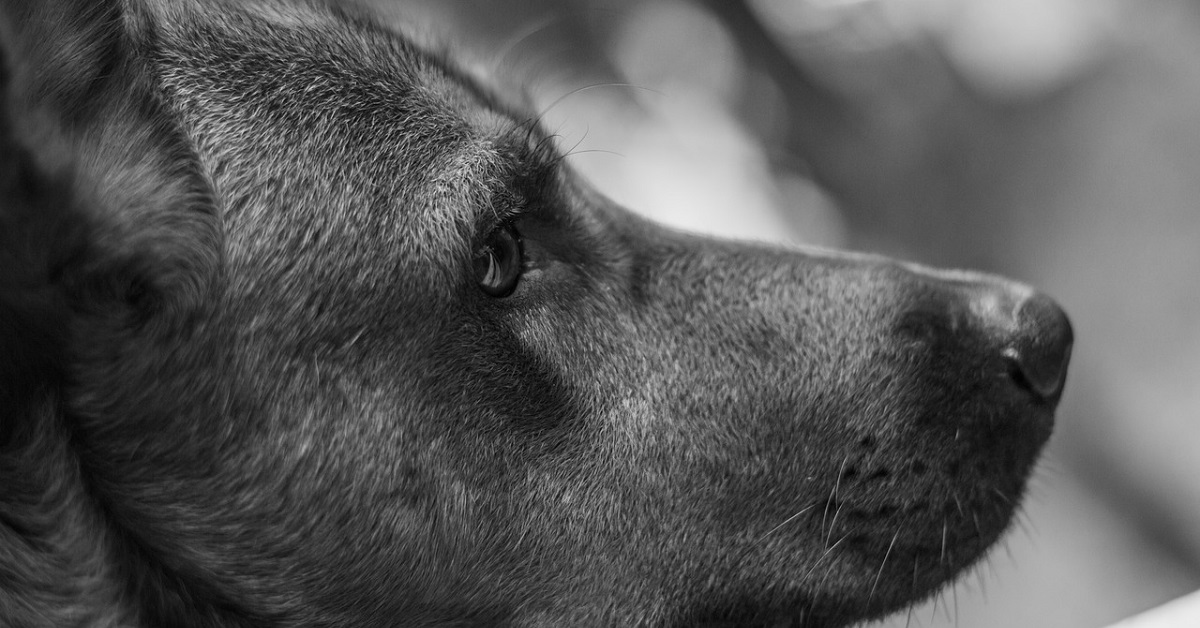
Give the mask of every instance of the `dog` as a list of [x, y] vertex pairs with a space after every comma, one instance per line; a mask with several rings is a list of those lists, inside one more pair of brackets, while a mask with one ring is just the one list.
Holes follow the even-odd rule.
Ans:
[[1073, 343], [1070, 322], [1053, 300], [1021, 284], [984, 274], [935, 270], [878, 257], [712, 240], [663, 228], [618, 208], [576, 177], [530, 111], [466, 75], [446, 51], [431, 50], [361, 10], [307, 0], [2, 0], [3, 104], [0, 134], [0, 625], [24, 627], [475, 626], [843, 626], [881, 616], [929, 596], [976, 562], [1008, 526], [1052, 425]]

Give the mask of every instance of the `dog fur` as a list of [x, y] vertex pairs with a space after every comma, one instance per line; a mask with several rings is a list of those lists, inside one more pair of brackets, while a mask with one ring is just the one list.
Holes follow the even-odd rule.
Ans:
[[[447, 58], [353, 10], [303, 1], [2, 0], [5, 112], [0, 125], [0, 543], [0, 624], [7, 626], [840, 626], [878, 616], [929, 595], [976, 561], [1008, 525], [1051, 424], [1070, 348], [1070, 326], [1050, 301], [1018, 284], [982, 275], [933, 271], [884, 259], [708, 240], [663, 229], [614, 206], [576, 178], [531, 115], [469, 79]], [[499, 298], [480, 291], [473, 264], [498, 228], [519, 232], [525, 261], [514, 293]]]

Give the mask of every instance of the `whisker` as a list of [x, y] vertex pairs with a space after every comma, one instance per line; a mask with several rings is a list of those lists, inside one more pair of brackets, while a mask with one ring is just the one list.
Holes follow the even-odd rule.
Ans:
[[845, 468], [849, 458], [849, 454], [847, 454], [839, 467], [838, 475], [834, 485], [832, 494], [834, 499], [839, 504], [830, 523], [826, 533], [825, 546], [829, 547], [829, 541], [834, 531], [838, 517], [842, 508], [842, 504], [840, 498], [840, 484], [844, 476]]
[[[821, 565], [822, 561], [827, 557], [832, 554], [835, 549], [851, 535], [847, 533], [823, 553], [814, 563], [814, 564], [801, 580], [806, 581]], [[827, 573], [825, 577], [829, 577]]]
[[556, 134], [547, 134], [541, 138], [533, 148], [532, 153], [536, 155], [546, 154], [548, 152], [553, 149], [547, 149], [547, 145], [555, 142], [562, 137]]
[[812, 504], [798, 511], [773, 528], [756, 541], [755, 545], [759, 545], [769, 537], [776, 532], [793, 521], [807, 512], [815, 508], [816, 504]]
[[946, 560], [947, 538], [948, 528], [946, 520], [943, 517], [943, 528], [941, 542], [941, 549], [940, 553], [939, 564], [944, 564]]
[[599, 153], [611, 155], [624, 158], [628, 156], [624, 154], [616, 151], [603, 149], [585, 149], [583, 150], [574, 150], [567, 154], [563, 155], [561, 159], [565, 159], [574, 156], [592, 153]]
[[563, 21], [563, 16], [559, 14], [549, 14], [537, 20], [532, 21], [524, 28], [517, 31], [498, 47], [494, 53], [497, 68], [502, 68], [508, 65], [511, 56], [520, 45], [530, 40], [537, 35], [547, 30], [551, 27]]
[[839, 514], [843, 507], [843, 504], [839, 501], [833, 517], [830, 522], [829, 528], [826, 534], [825, 544], [827, 549], [829, 546], [829, 541], [831, 538], [834, 531]]
[[[835, 483], [831, 490], [830, 496], [826, 499], [825, 508], [822, 517], [821, 528], [825, 530], [828, 517], [828, 510], [832, 502], [836, 501], [842, 475], [843, 475], [845, 466], [849, 458], [849, 454], [847, 454], [839, 466]], [[827, 536], [832, 534], [832, 527], [830, 527]]]
[[560, 158], [556, 161], [560, 162], [566, 159], [570, 154], [574, 153], [587, 138], [590, 132], [590, 126], [586, 126], [583, 134], [570, 149], [564, 152]]
[[533, 120], [534, 125], [538, 124], [548, 113], [568, 98], [590, 90], [615, 87], [620, 88], [625, 88], [653, 93], [657, 95], [664, 95], [660, 91], [647, 87], [631, 83], [617, 82], [603, 82], [590, 84], [576, 88], [560, 96], [553, 101], [536, 114]]
[[959, 607], [957, 593], [957, 583], [951, 587], [951, 589], [953, 598], [954, 610], [953, 624], [957, 626], [959, 623]]
[[1007, 539], [1003, 543], [1003, 547], [1006, 554], [1009, 560], [1011, 565], [1016, 565], [1017, 561], [1012, 549], [1011, 544]]
[[899, 528], [895, 533], [882, 562], [867, 599], [867, 606], [869, 606], [885, 568], [888, 560], [900, 533]]
[[1033, 525], [1027, 512], [1022, 509], [1015, 512], [1015, 522], [1022, 535], [1032, 543], [1036, 549], [1038, 542], [1037, 538], [1034, 532]]

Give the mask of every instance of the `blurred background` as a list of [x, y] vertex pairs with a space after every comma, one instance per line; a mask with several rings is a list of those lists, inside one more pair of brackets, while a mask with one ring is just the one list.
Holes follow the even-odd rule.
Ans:
[[937, 265], [977, 268], [1010, 275], [1038, 286], [1061, 301], [1077, 327], [1075, 358], [1056, 433], [1018, 527], [988, 561], [935, 600], [871, 626], [1100, 627], [1200, 587], [1200, 195], [1200, 0], [362, 0], [466, 51], [475, 70], [522, 89], [577, 168], [612, 198], [667, 223], [724, 236], [870, 250]]

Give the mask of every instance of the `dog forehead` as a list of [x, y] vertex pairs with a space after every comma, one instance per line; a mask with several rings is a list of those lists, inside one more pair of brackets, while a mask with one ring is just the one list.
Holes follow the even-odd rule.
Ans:
[[159, 27], [175, 31], [155, 45], [162, 83], [225, 209], [228, 230], [236, 241], [238, 229], [256, 231], [250, 239], [261, 244], [266, 229], [273, 239], [304, 224], [311, 231], [360, 237], [362, 233], [381, 230], [410, 251], [409, 261], [446, 257], [447, 249], [465, 246], [463, 236], [489, 207], [513, 166], [506, 139], [518, 125], [482, 91], [441, 58], [417, 48], [400, 35], [369, 23], [346, 28], [346, 21], [360, 18], [321, 11], [311, 19], [271, 5], [267, 11], [250, 5], [221, 12], [204, 10], [166, 16]]
[[374, 137], [399, 143], [435, 137], [439, 142], [405, 155], [433, 156], [501, 134], [516, 123], [496, 106], [492, 98], [446, 59], [415, 46], [406, 37], [357, 16], [310, 8], [256, 3], [232, 6], [226, 11], [204, 9], [164, 15], [159, 28], [172, 30], [169, 37], [156, 36], [154, 47], [166, 82], [182, 102], [206, 101], [231, 120], [270, 123], [277, 132], [302, 132], [333, 144], [357, 146]]

